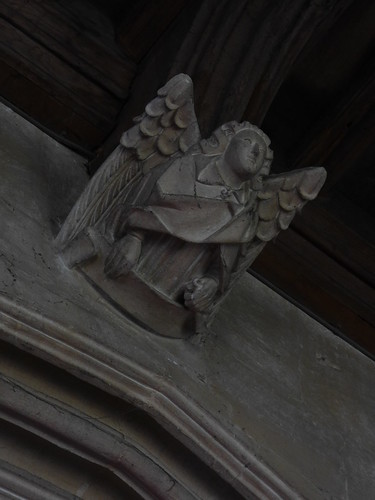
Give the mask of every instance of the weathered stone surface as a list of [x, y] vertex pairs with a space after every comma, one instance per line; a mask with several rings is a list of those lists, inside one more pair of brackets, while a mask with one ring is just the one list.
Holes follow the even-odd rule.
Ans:
[[[368, 498], [375, 489], [373, 466], [375, 451], [375, 433], [372, 423], [375, 407], [373, 388], [375, 377], [374, 363], [251, 276], [245, 276], [228, 298], [208, 334], [194, 341], [160, 338], [145, 331], [122, 316], [93, 289], [79, 273], [68, 271], [51, 246], [55, 235], [50, 221], [65, 216], [86, 180], [85, 169], [70, 170], [70, 162], [81, 162], [80, 158], [63, 148], [1, 105], [0, 165], [2, 180], [0, 187], [0, 294], [1, 338], [57, 365], [83, 379], [144, 409], [246, 497], [295, 498], [302, 495], [310, 499], [331, 498]], [[48, 168], [55, 162], [54, 175]]]

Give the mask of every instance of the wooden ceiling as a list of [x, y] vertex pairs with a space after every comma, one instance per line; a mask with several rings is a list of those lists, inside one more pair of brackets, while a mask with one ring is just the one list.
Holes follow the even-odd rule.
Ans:
[[262, 127], [271, 138], [275, 156], [274, 171], [324, 164], [328, 172], [328, 180], [318, 200], [308, 205], [289, 231], [282, 235], [261, 254], [251, 271], [368, 354], [375, 357], [375, 254], [374, 95], [374, 45], [375, 3], [365, 0], [275, 1], [271, 0], [207, 0], [201, 1], [175, 0], [129, 2], [121, 0], [0, 0], [0, 94], [3, 100], [59, 140], [87, 156], [91, 173], [117, 144], [120, 135], [169, 77], [179, 72], [189, 73], [195, 84], [196, 109], [203, 135], [207, 136], [214, 127], [228, 120], [248, 120]]

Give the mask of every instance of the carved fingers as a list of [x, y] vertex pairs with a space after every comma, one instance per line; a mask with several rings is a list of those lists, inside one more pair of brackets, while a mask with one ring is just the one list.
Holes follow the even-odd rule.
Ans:
[[201, 312], [207, 310], [212, 304], [218, 288], [218, 283], [214, 278], [208, 277], [203, 277], [201, 278], [197, 278], [188, 283], [185, 290], [184, 297], [185, 306], [189, 309], [194, 311]]
[[107, 276], [112, 279], [115, 279], [121, 276], [128, 274], [133, 267], [137, 264], [141, 253], [142, 245], [142, 240], [132, 234], [128, 234], [114, 245], [107, 257], [105, 262], [104, 271]]

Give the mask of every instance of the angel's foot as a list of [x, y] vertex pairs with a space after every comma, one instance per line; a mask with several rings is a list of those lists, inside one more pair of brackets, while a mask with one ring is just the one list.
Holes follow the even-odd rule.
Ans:
[[117, 242], [115, 244], [106, 259], [104, 269], [105, 274], [111, 279], [115, 279], [123, 275], [128, 274], [133, 267], [137, 264], [141, 253], [142, 245], [142, 239], [136, 234], [130, 233]]
[[65, 264], [70, 268], [72, 268], [88, 260], [97, 255], [97, 249], [95, 243], [95, 238], [92, 231], [86, 231], [74, 239], [62, 250], [61, 255]]
[[214, 301], [218, 288], [218, 281], [212, 277], [204, 276], [205, 277], [195, 279], [188, 283], [184, 294], [184, 298], [185, 306], [189, 309], [198, 312], [202, 312], [209, 311]]

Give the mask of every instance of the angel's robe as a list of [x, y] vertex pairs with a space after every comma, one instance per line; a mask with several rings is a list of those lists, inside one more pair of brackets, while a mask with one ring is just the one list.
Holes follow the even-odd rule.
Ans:
[[148, 174], [134, 187], [132, 199], [116, 209], [117, 214], [110, 217], [115, 221], [110, 230], [118, 237], [127, 232], [129, 227], [147, 229], [172, 235], [182, 240], [194, 243], [202, 243], [237, 244], [251, 241], [255, 234], [258, 222], [258, 215], [254, 209], [257, 196], [257, 192], [251, 188], [250, 183], [244, 183], [240, 188], [235, 190], [227, 187], [219, 174], [210, 175], [210, 181], [205, 180], [205, 172], [212, 164], [211, 158], [204, 155], [190, 155], [171, 162], [161, 173], [156, 169]]
[[[164, 231], [186, 241], [197, 243], [241, 243], [250, 241], [254, 236], [257, 224], [257, 215], [253, 208], [257, 193], [244, 183], [240, 189], [234, 190], [227, 187], [221, 177], [215, 169], [215, 164], [213, 160], [203, 155], [196, 155], [183, 158], [172, 163], [156, 182], [153, 192], [144, 210], [151, 214], [158, 224], [160, 231]], [[205, 173], [209, 168], [211, 172], [209, 182]]]
[[[255, 236], [258, 220], [258, 215], [255, 209], [257, 192], [251, 188], [250, 182], [242, 185], [238, 190], [232, 190], [227, 187], [216, 169], [213, 158], [205, 155], [190, 155], [172, 161], [166, 166], [154, 169], [140, 181], [133, 192], [133, 200], [122, 207], [112, 219], [117, 221], [111, 229], [118, 239], [132, 229], [148, 230], [154, 233], [152, 246], [147, 240], [144, 255], [138, 268], [146, 274], [145, 260], [150, 267], [152, 260], [157, 259], [157, 248], [163, 248], [165, 253], [173, 256], [168, 265], [178, 265], [180, 277], [184, 276], [186, 281], [205, 274], [218, 276], [222, 293], [229, 285], [233, 271], [243, 269], [243, 263], [248, 261], [248, 251]], [[158, 286], [166, 279], [163, 274], [173, 274], [170, 268], [164, 272], [161, 262], [154, 261], [153, 275]], [[160, 238], [156, 244], [156, 233], [169, 235], [174, 238]], [[192, 269], [190, 262], [196, 262], [195, 268], [189, 273], [186, 268]], [[171, 288], [170, 294], [175, 295]], [[175, 269], [174, 276], [178, 274]], [[174, 240], [178, 239], [180, 244]]]

